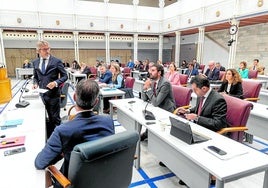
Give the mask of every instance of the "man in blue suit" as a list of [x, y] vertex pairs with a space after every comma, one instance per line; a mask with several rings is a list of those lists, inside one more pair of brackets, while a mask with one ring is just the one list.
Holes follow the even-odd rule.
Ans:
[[208, 80], [212, 81], [210, 80], [219, 80], [219, 76], [220, 70], [216, 68], [216, 62], [214, 61], [209, 61], [208, 66], [209, 67], [206, 71], [205, 75], [208, 79]]
[[55, 127], [61, 123], [60, 112], [60, 85], [65, 82], [68, 78], [66, 71], [63, 64], [61, 60], [55, 57], [50, 55], [50, 44], [46, 41], [39, 41], [37, 44], [37, 53], [39, 54], [39, 58], [35, 59], [33, 62], [34, 73], [33, 84], [33, 89], [39, 88], [49, 90], [45, 93], [41, 94], [41, 96], [47, 112], [49, 121], [47, 124], [47, 137], [49, 137], [53, 131]]
[[186, 75], [188, 75], [188, 78], [192, 78], [190, 77], [193, 76], [199, 75], [198, 69], [194, 68], [194, 65], [191, 61], [188, 65], [188, 68], [185, 72]]
[[[74, 97], [76, 104], [75, 108], [77, 113], [74, 119], [58, 126], [57, 126], [48, 140], [45, 146], [42, 150], [37, 156], [35, 160], [35, 167], [38, 169], [44, 169], [50, 165], [54, 164], [60, 160], [64, 157], [64, 161], [60, 170], [68, 178], [68, 171], [71, 152], [76, 145], [84, 142], [91, 141], [114, 134], [115, 133], [114, 128], [113, 120], [110, 116], [104, 115], [95, 115], [92, 110], [98, 101], [99, 87], [97, 82], [89, 79], [82, 79], [76, 86]], [[58, 187], [57, 182], [54, 188]]]

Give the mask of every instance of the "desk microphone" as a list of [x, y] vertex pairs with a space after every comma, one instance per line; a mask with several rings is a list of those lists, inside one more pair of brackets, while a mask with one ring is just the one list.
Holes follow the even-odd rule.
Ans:
[[151, 98], [148, 100], [144, 110], [142, 111], [144, 116], [145, 120], [155, 120], [155, 118], [154, 114], [150, 111], [147, 110], [147, 107], [152, 98], [154, 94], [153, 94]]
[[23, 108], [27, 107], [30, 103], [24, 100], [22, 102], [21, 98], [24, 92], [24, 90], [25, 92], [27, 88], [26, 87], [30, 81], [32, 79], [27, 79], [23, 85], [22, 85], [21, 89], [21, 93], [19, 98], [19, 102], [14, 106], [18, 108]]

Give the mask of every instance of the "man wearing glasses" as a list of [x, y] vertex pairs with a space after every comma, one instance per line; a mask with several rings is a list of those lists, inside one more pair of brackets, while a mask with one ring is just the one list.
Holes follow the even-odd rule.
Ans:
[[46, 41], [38, 41], [36, 49], [39, 57], [33, 61], [34, 72], [33, 85], [33, 89], [39, 88], [43, 89], [47, 89], [48, 91], [42, 94], [41, 93], [41, 97], [45, 106], [48, 116], [48, 121], [46, 125], [47, 135], [48, 139], [55, 127], [61, 123], [60, 112], [60, 90], [59, 86], [67, 80], [68, 78], [66, 71], [61, 60], [51, 55], [50, 54], [50, 44]]

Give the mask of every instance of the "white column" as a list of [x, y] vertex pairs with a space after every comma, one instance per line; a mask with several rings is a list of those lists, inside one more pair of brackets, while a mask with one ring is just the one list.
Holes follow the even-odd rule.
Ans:
[[134, 49], [133, 53], [134, 53], [133, 61], [136, 62], [134, 61], [138, 60], [138, 34], [134, 34], [133, 37], [134, 35]]
[[163, 46], [163, 35], [159, 35], [159, 50], [158, 61], [159, 59], [162, 63]]
[[107, 32], [105, 34], [105, 41], [106, 55], [106, 63], [108, 63], [109, 65], [110, 61], [110, 39], [109, 41], [110, 37], [110, 34], [111, 33]]
[[205, 32], [205, 28], [203, 27], [199, 27], [198, 43], [197, 46], [198, 44], [197, 49], [197, 56], [196, 58], [198, 63], [202, 64], [204, 63], [203, 60], [204, 43]]
[[[235, 35], [231, 35], [230, 41], [231, 40], [233, 40], [229, 49], [228, 67], [226, 68], [233, 68], [234, 66], [236, 55], [237, 42], [238, 38], [238, 31], [240, 30], [238, 30]], [[239, 23], [237, 20], [235, 24], [238, 26], [236, 27], [239, 27]]]
[[4, 47], [3, 38], [3, 29], [0, 29], [0, 67], [3, 65], [5, 68], [6, 66], [5, 51]]
[[179, 66], [179, 64], [181, 60], [180, 59], [180, 47], [181, 33], [180, 31], [176, 31], [176, 33], [175, 31], [176, 35], [175, 50], [175, 63], [178, 68]]
[[79, 58], [80, 60], [79, 55], [79, 37], [78, 39], [79, 32], [75, 31], [73, 32], [74, 40], [74, 44], [75, 56], [75, 60], [77, 60], [77, 62], [80, 62]]
[[42, 41], [43, 39], [43, 35], [44, 31], [42, 30], [37, 30], [38, 38], [39, 41]]

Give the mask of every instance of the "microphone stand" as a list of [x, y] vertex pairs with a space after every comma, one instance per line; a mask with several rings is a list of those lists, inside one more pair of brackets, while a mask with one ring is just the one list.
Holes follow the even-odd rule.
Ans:
[[153, 113], [152, 112], [147, 110], [147, 107], [152, 98], [154, 94], [153, 94], [151, 98], [148, 100], [144, 110], [142, 111], [144, 116], [145, 120], [155, 120], [156, 119]]
[[26, 89], [26, 87], [30, 81], [30, 79], [27, 79], [23, 85], [22, 85], [21, 89], [21, 93], [19, 98], [19, 102], [15, 105], [17, 108], [23, 108], [27, 107], [30, 103], [24, 100], [22, 102], [21, 98], [23, 94]]

